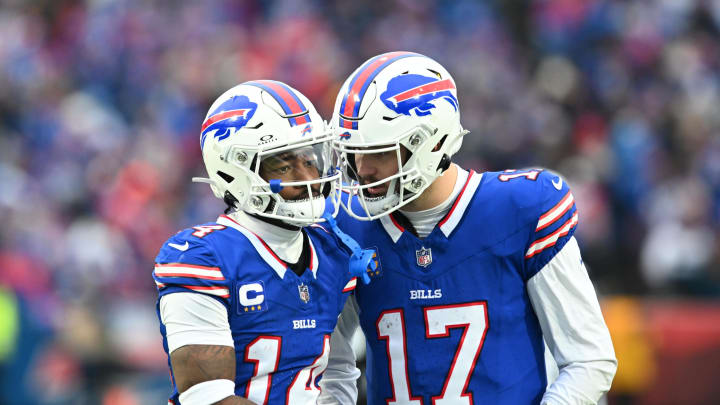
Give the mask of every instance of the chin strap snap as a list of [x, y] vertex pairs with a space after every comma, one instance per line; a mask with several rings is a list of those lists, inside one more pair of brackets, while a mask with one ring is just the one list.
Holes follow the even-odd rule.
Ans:
[[335, 218], [329, 212], [325, 212], [322, 216], [332, 231], [352, 252], [349, 262], [349, 273], [353, 276], [362, 278], [363, 284], [368, 284], [371, 282], [367, 271], [376, 271], [377, 265], [373, 257], [376, 253], [374, 249], [362, 249], [358, 243], [351, 237], [338, 228]]

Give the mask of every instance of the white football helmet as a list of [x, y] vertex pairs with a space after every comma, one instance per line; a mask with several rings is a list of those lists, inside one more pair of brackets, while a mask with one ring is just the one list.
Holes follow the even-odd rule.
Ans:
[[[332, 167], [330, 143], [332, 134], [309, 100], [298, 91], [281, 82], [268, 80], [256, 80], [240, 84], [223, 93], [211, 106], [202, 126], [200, 141], [203, 158], [209, 178], [196, 178], [192, 180], [209, 183], [216, 197], [221, 198], [231, 207], [264, 217], [278, 219], [295, 226], [303, 226], [324, 221], [325, 199], [339, 184], [342, 174]], [[260, 171], [273, 169], [275, 174], [292, 169], [289, 162], [299, 162], [297, 173], [304, 170], [305, 178], [295, 181], [282, 181], [278, 178], [263, 179]], [[285, 187], [306, 187], [301, 194], [302, 199], [286, 200], [279, 193]]]
[[[337, 98], [331, 124], [334, 134], [333, 147], [337, 166], [343, 170], [343, 190], [349, 194], [346, 200], [338, 193], [332, 195], [335, 205], [342, 205], [349, 215], [362, 220], [372, 220], [395, 211], [415, 199], [450, 166], [450, 157], [460, 149], [465, 132], [460, 123], [459, 105], [454, 80], [443, 66], [426, 56], [409, 52], [391, 52], [370, 58], [349, 76], [342, 87]], [[356, 154], [389, 153], [395, 153], [399, 170], [396, 174], [369, 182], [358, 175], [354, 162]], [[387, 191], [380, 195], [373, 195], [369, 189], [388, 183]], [[407, 155], [403, 164], [403, 154]]]

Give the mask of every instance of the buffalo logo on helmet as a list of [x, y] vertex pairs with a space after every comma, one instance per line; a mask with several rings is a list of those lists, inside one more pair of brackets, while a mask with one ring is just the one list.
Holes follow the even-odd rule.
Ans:
[[210, 133], [214, 132], [214, 137], [220, 140], [227, 138], [233, 133], [246, 125], [252, 117], [257, 109], [257, 103], [252, 102], [247, 96], [241, 95], [236, 95], [225, 101], [210, 114], [203, 124], [201, 130], [201, 148], [203, 147], [206, 136]]
[[415, 74], [402, 74], [391, 79], [388, 83], [387, 90], [380, 95], [382, 102], [390, 109], [399, 114], [410, 115], [412, 111], [418, 116], [425, 116], [431, 114], [431, 110], [436, 107], [434, 101], [440, 99], [447, 101], [457, 112], [458, 106], [458, 101], [456, 97], [453, 93], [455, 86], [451, 79], [447, 79], [441, 80], [437, 78], [424, 76]]

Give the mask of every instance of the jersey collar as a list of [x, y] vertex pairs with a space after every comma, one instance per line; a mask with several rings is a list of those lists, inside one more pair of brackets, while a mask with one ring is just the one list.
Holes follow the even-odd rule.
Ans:
[[404, 232], [405, 230], [396, 220], [391, 214], [379, 218], [383, 227], [395, 244], [397, 242]]
[[[217, 223], [223, 225], [231, 227], [242, 233], [251, 243], [257, 252], [262, 258], [278, 275], [282, 280], [288, 268], [287, 263], [278, 257], [262, 238], [239, 223], [232, 218], [226, 215], [222, 215], [217, 219]], [[313, 278], [317, 278], [317, 270], [319, 266], [319, 259], [312, 240], [309, 235], [307, 235], [310, 248], [310, 261], [309, 268], [312, 273]]]
[[[471, 170], [464, 185], [450, 210], [446, 215], [436, 226], [442, 231], [446, 238], [448, 239], [463, 217], [465, 212], [481, 181], [482, 175]], [[383, 227], [395, 244], [405, 231], [405, 228], [394, 218], [392, 214], [380, 217], [380, 222]]]

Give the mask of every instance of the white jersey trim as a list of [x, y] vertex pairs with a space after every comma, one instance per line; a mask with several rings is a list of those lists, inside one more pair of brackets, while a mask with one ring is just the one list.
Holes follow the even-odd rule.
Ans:
[[554, 246], [561, 237], [567, 235], [570, 231], [578, 222], [578, 214], [576, 211], [571, 218], [562, 225], [559, 229], [547, 236], [533, 242], [526, 253], [525, 259], [528, 259], [539, 253], [545, 249]]
[[455, 205], [450, 211], [446, 218], [439, 223], [439, 226], [444, 235], [449, 238], [451, 234], [457, 226], [462, 218], [480, 183], [483, 175], [471, 170], [465, 187], [460, 193], [456, 201]]
[[[465, 183], [464, 187], [460, 191], [454, 203], [449, 212], [437, 225], [446, 237], [449, 237], [461, 220], [481, 181], [483, 174], [474, 171], [470, 171], [467, 177], [463, 176]], [[402, 226], [395, 221], [391, 214], [383, 216], [379, 219], [383, 227], [394, 243], [396, 243], [402, 235], [405, 230]], [[458, 180], [460, 180], [460, 171], [464, 170], [458, 166], [459, 175]]]
[[420, 238], [427, 238], [443, 219], [445, 219], [457, 200], [461, 192], [465, 189], [470, 173], [456, 165], [453, 166], [457, 169], [457, 177], [451, 193], [445, 201], [434, 207], [420, 211], [411, 211], [401, 210], [401, 212], [411, 223]]
[[379, 219], [383, 227], [394, 243], [396, 243], [403, 234], [404, 230], [400, 225], [395, 222], [391, 215], [385, 215]]
[[319, 257], [315, 248], [312, 240], [309, 235], [306, 234], [309, 243], [310, 249], [310, 263], [309, 268], [312, 272], [313, 278], [317, 279], [317, 271], [319, 264]]

